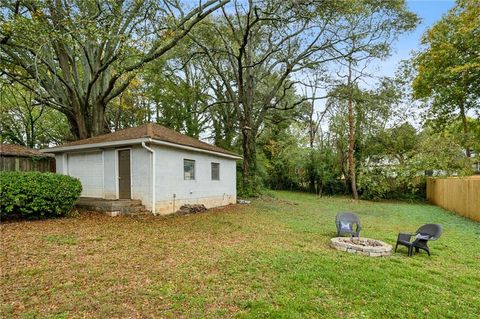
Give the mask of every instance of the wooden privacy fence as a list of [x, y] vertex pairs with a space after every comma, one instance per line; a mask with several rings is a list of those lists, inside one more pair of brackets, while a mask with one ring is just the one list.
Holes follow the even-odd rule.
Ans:
[[15, 144], [6, 144], [0, 143], [0, 171], [30, 171], [51, 172], [55, 172], [55, 160], [54, 155], [42, 152], [38, 150]]
[[41, 158], [5, 156], [0, 156], [0, 171], [30, 171], [51, 172], [55, 172], [55, 159], [48, 157]]
[[431, 177], [427, 178], [427, 200], [432, 203], [443, 208], [454, 212], [462, 216], [478, 221], [480, 221], [480, 176], [471, 176], [469, 177], [459, 177], [437, 178]]

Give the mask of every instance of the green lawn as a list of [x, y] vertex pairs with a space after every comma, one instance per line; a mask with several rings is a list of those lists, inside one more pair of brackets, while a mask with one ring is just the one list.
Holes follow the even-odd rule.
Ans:
[[[1, 302], [0, 317], [51, 318], [94, 317], [99, 318], [206, 318], [340, 318], [480, 318], [480, 224], [456, 216], [437, 207], [423, 204], [355, 202], [345, 198], [317, 198], [309, 194], [278, 192], [275, 199], [268, 198], [255, 201], [250, 205], [229, 207], [195, 215], [160, 218], [114, 218], [96, 214], [55, 220], [1, 224]], [[394, 245], [398, 231], [413, 231], [421, 224], [431, 222], [444, 224], [444, 233], [440, 240], [431, 244], [432, 258], [423, 253], [408, 258], [405, 250], [386, 258], [365, 257], [337, 251], [329, 248], [329, 239], [335, 235], [334, 215], [343, 209], [358, 212], [364, 227], [363, 236], [379, 239]]]

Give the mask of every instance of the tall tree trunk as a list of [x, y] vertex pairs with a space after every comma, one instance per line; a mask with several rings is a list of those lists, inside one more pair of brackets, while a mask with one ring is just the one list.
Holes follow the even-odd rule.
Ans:
[[466, 115], [465, 108], [463, 103], [460, 103], [460, 114], [462, 122], [463, 134], [464, 132], [463, 142], [465, 149], [466, 155], [469, 159], [471, 157], [471, 153], [468, 140], [468, 134], [469, 132], [468, 127], [468, 123]]
[[65, 114], [67, 117], [69, 123], [71, 133], [75, 140], [84, 139], [90, 137], [86, 122], [85, 117], [79, 109], [74, 109], [72, 113]]
[[228, 149], [230, 149], [232, 146], [234, 137], [236, 133], [235, 134], [235, 130], [232, 124], [230, 123], [226, 123], [225, 127], [224, 142], [224, 147]]
[[27, 141], [28, 145], [30, 148], [34, 148], [35, 144], [35, 122], [33, 119], [31, 113], [30, 116], [30, 124], [29, 126], [30, 134], [27, 134]]
[[100, 135], [106, 133], [105, 126], [105, 106], [103, 102], [101, 101], [96, 101], [94, 106], [93, 109], [93, 113], [91, 127], [91, 131], [89, 135], [94, 136]]
[[310, 158], [309, 173], [308, 171], [309, 177], [309, 190], [312, 192], [316, 193], [316, 189], [315, 185], [316, 183], [315, 164], [314, 155], [313, 144], [311, 144], [310, 149]]
[[122, 107], [123, 97], [121, 94], [119, 97], [119, 104], [118, 108], [115, 113], [115, 117], [114, 128], [115, 131], [119, 130], [120, 126], [120, 118], [122, 110]]
[[255, 191], [257, 185], [255, 185], [256, 163], [256, 146], [255, 135], [251, 128], [247, 125], [242, 126], [242, 141], [243, 157], [242, 174], [242, 178], [243, 186], [244, 190]]
[[358, 199], [358, 194], [356, 186], [356, 179], [355, 160], [354, 155], [355, 133], [355, 122], [353, 108], [353, 103], [351, 95], [348, 102], [348, 121], [349, 125], [348, 150], [348, 154], [349, 174], [350, 178], [352, 195], [354, 199]]
[[[315, 171], [314, 145], [318, 127], [319, 123], [314, 121], [314, 103], [310, 103], [309, 116], [309, 142], [310, 152], [309, 157], [310, 165], [308, 175], [309, 173], [309, 188], [311, 192], [317, 193], [316, 185], [317, 175]], [[313, 96], [315, 99], [315, 90]]]
[[97, 102], [92, 109], [92, 116], [84, 113], [77, 103], [73, 103], [73, 112], [66, 114], [70, 125], [70, 130], [75, 140], [84, 139], [95, 136], [103, 134], [108, 132], [108, 128], [106, 124], [105, 117], [105, 106], [101, 102]]
[[356, 126], [354, 114], [353, 95], [352, 70], [353, 66], [352, 63], [352, 59], [349, 59], [348, 82], [349, 95], [348, 100], [348, 122], [349, 126], [348, 143], [348, 160], [349, 172], [351, 187], [352, 195], [355, 200], [359, 199], [358, 198], [358, 194], [356, 186], [356, 174], [354, 153], [355, 149], [355, 136]]

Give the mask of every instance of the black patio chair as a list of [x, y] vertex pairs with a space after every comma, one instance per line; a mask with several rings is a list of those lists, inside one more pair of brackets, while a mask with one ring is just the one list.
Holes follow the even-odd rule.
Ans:
[[349, 212], [343, 212], [336, 215], [336, 219], [337, 237], [345, 234], [349, 234], [353, 237], [359, 237], [359, 235], [361, 228], [360, 220], [356, 214]]
[[414, 234], [403, 233], [399, 233], [398, 236], [395, 251], [396, 253], [398, 245], [402, 245], [408, 247], [408, 256], [413, 256], [413, 250], [415, 247], [415, 252], [418, 253], [420, 249], [425, 250], [430, 257], [430, 252], [429, 248], [427, 244], [429, 240], [437, 240], [442, 233], [442, 226], [439, 224], [425, 224], [418, 229]]

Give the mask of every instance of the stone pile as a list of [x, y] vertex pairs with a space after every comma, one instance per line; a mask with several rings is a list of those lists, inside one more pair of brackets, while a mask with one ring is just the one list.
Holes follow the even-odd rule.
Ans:
[[185, 204], [184, 206], [183, 204], [177, 212], [179, 214], [192, 214], [202, 212], [207, 210], [207, 208], [202, 204]]
[[349, 238], [343, 237], [336, 237], [331, 239], [331, 246], [336, 249], [341, 251], [345, 251], [349, 253], [358, 254], [373, 257], [391, 256], [392, 252], [392, 246], [379, 240], [372, 239], [368, 238], [358, 237]]

